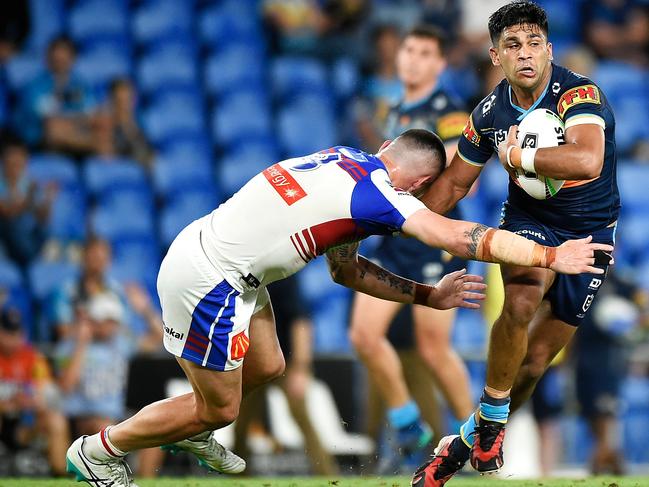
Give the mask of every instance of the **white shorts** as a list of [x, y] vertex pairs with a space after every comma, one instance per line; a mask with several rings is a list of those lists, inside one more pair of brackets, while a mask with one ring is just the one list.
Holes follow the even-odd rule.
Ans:
[[164, 347], [171, 353], [207, 368], [221, 371], [234, 369], [241, 366], [250, 343], [248, 332], [251, 316], [263, 308], [270, 301], [266, 288], [240, 293], [231, 286], [210, 262], [204, 252], [200, 240], [201, 220], [197, 220], [188, 226], [176, 237], [162, 263], [158, 277], [157, 286], [161, 304], [164, 327]]

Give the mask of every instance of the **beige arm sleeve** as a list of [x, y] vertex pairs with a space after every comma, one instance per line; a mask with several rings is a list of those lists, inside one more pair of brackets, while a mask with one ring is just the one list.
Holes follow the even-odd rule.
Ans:
[[556, 247], [551, 247], [543, 246], [525, 238], [508, 231], [490, 228], [483, 235], [479, 242], [476, 254], [476, 258], [482, 261], [513, 264], [517, 265], [549, 268], [554, 262], [556, 258]]

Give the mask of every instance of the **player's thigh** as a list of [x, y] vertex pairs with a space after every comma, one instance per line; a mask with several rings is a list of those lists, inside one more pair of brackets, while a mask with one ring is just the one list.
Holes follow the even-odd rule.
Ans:
[[238, 410], [241, 399], [242, 373], [242, 367], [225, 371], [220, 371], [209, 369], [189, 360], [177, 356], [176, 359], [180, 365], [190, 383], [195, 396], [197, 409], [234, 409]]
[[351, 319], [350, 330], [352, 334], [358, 331], [379, 335], [385, 335], [389, 327], [402, 305], [401, 303], [380, 299], [363, 293], [355, 292], [351, 312]]
[[256, 377], [262, 377], [272, 378], [282, 373], [285, 366], [285, 361], [277, 336], [275, 320], [271, 303], [267, 290], [263, 289], [260, 293], [256, 309], [250, 320], [249, 330], [250, 346], [245, 357], [243, 367], [243, 376], [244, 382], [249, 381]]
[[545, 295], [552, 285], [555, 278], [555, 273], [548, 269], [533, 267], [528, 267], [505, 265], [501, 265], [501, 271], [503, 280], [505, 295], [503, 309], [503, 313], [511, 316], [517, 319], [528, 322], [533, 318]]
[[450, 346], [450, 336], [456, 313], [456, 309], [442, 310], [417, 305], [412, 307], [414, 322], [414, 330], [417, 349], [421, 351], [430, 350], [438, 350]]

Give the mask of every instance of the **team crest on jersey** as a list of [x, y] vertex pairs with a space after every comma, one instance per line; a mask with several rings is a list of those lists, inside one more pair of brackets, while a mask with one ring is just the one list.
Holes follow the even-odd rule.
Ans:
[[575, 105], [584, 103], [601, 104], [601, 99], [599, 90], [594, 84], [589, 84], [570, 89], [563, 94], [560, 98], [557, 105], [557, 113], [562, 117], [569, 108]]
[[481, 137], [475, 129], [473, 123], [471, 115], [466, 123], [466, 124], [462, 133], [465, 138], [471, 143], [476, 146], [479, 146]]
[[232, 360], [236, 360], [243, 359], [250, 345], [250, 340], [243, 331], [232, 337], [231, 343], [230, 354]]

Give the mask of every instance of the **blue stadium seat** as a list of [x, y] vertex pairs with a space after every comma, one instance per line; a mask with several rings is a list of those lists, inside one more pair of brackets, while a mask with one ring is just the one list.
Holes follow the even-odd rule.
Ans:
[[284, 56], [275, 58], [272, 62], [270, 71], [273, 96], [280, 100], [288, 99], [303, 93], [330, 93], [327, 70], [324, 64], [316, 59], [303, 57]]
[[43, 52], [51, 39], [58, 35], [63, 31], [64, 23], [64, 0], [29, 0], [30, 26], [29, 36], [26, 43], [26, 50], [38, 56]]
[[103, 194], [116, 188], [139, 188], [148, 189], [149, 185], [146, 173], [142, 166], [131, 160], [118, 158], [112, 159], [90, 158], [84, 163], [83, 177], [87, 189], [91, 195], [98, 196]]
[[628, 211], [637, 210], [646, 212], [649, 207], [649, 192], [647, 186], [649, 179], [649, 164], [639, 164], [632, 161], [625, 161], [621, 160], [618, 165], [617, 172], [618, 187], [623, 201], [623, 211]]
[[203, 134], [205, 127], [203, 108], [199, 97], [195, 94], [179, 92], [181, 93], [167, 93], [157, 98], [144, 112], [143, 119], [145, 131], [150, 140], [156, 144], [163, 140], [170, 139], [183, 134]]
[[228, 197], [238, 190], [251, 178], [268, 166], [279, 160], [278, 152], [273, 145], [269, 143], [262, 143], [253, 142], [246, 144], [242, 144], [235, 150], [223, 157], [216, 169], [217, 175], [217, 181], [220, 186], [223, 196]]
[[81, 44], [95, 37], [112, 36], [124, 36], [128, 35], [128, 9], [124, 2], [103, 0], [88, 0], [79, 3], [72, 8], [68, 17], [69, 33], [75, 40]]
[[288, 156], [299, 156], [311, 153], [335, 145], [338, 139], [336, 122], [330, 100], [325, 97], [310, 95], [302, 95], [280, 109], [277, 122], [281, 147]]
[[5, 83], [0, 81], [0, 126], [5, 126], [9, 123], [8, 102], [8, 95]]
[[267, 137], [272, 135], [272, 124], [269, 106], [266, 99], [255, 92], [238, 92], [228, 97], [213, 110], [212, 127], [213, 140], [219, 145], [226, 147], [243, 140], [255, 137]]
[[263, 30], [260, 21], [260, 11], [253, 2], [237, 2], [223, 2], [207, 8], [200, 14], [199, 23], [199, 33], [202, 43], [209, 48], [220, 48], [230, 43], [244, 44], [262, 49], [262, 34]]
[[197, 66], [193, 46], [177, 39], [176, 41], [161, 44], [151, 49], [140, 58], [137, 69], [137, 75], [138, 87], [146, 94], [154, 93], [158, 90], [174, 87], [193, 88], [198, 86]]
[[173, 37], [191, 35], [193, 27], [193, 9], [192, 2], [181, 0], [150, 0], [145, 2], [136, 10], [133, 20], [133, 35], [137, 42], [142, 44], [146, 44]]
[[90, 225], [93, 232], [97, 235], [111, 242], [126, 238], [145, 238], [152, 237], [155, 233], [155, 222], [154, 217], [149, 207], [145, 204], [139, 206], [131, 204], [133, 200], [117, 200], [112, 204], [99, 206], [91, 212]]
[[118, 77], [126, 77], [130, 76], [131, 70], [131, 56], [127, 44], [118, 39], [113, 39], [99, 43], [95, 43], [89, 48], [84, 48], [79, 56], [75, 69], [91, 86], [99, 88], [106, 88], [112, 80]]
[[[212, 96], [222, 97], [228, 92], [246, 87], [255, 86], [265, 91], [264, 82], [264, 59], [262, 54], [256, 49], [243, 45], [237, 45], [219, 51], [207, 58], [204, 70], [204, 81], [207, 92]], [[240, 61], [246, 59], [245, 63]]]
[[213, 169], [210, 164], [201, 163], [200, 160], [192, 157], [177, 157], [159, 156], [156, 160], [153, 169], [153, 182], [156, 193], [166, 201], [172, 199], [179, 193], [193, 189], [197, 187], [211, 186], [214, 193], [218, 193], [214, 181]]
[[43, 153], [35, 153], [30, 156], [28, 167], [29, 176], [34, 180], [40, 183], [55, 182], [60, 186], [75, 188], [80, 184], [80, 178], [76, 166], [72, 160], [65, 156], [59, 154]]
[[453, 326], [452, 337], [452, 342], [454, 347], [462, 357], [483, 357], [487, 341], [487, 327], [481, 314], [471, 310], [459, 309]]
[[147, 285], [155, 284], [155, 280], [162, 257], [161, 250], [159, 246], [158, 241], [150, 236], [142, 237], [141, 236], [120, 238], [112, 242], [112, 246], [113, 256], [111, 270], [109, 274], [119, 282], [126, 282], [130, 281], [137, 282]]
[[189, 191], [178, 193], [175, 199], [169, 202], [162, 211], [160, 217], [160, 239], [163, 246], [168, 247], [181, 230], [187, 225], [193, 221], [204, 216], [214, 210], [218, 203], [212, 190], [201, 190], [199, 191]]
[[331, 69], [333, 78], [332, 82], [335, 95], [340, 99], [348, 99], [357, 93], [361, 84], [361, 77], [358, 64], [352, 58], [339, 58], [333, 65]]
[[15, 93], [18, 92], [43, 71], [44, 67], [42, 56], [40, 54], [28, 53], [20, 53], [11, 57], [5, 66], [7, 82], [10, 90]]
[[35, 334], [32, 319], [32, 307], [31, 296], [28, 287], [24, 281], [23, 275], [17, 265], [11, 261], [2, 258], [0, 261], [0, 296], [2, 299], [2, 308], [11, 307], [15, 308], [20, 312], [25, 330], [30, 338], [33, 338]]
[[[582, 17], [584, 0], [573, 0], [569, 5], [561, 0], [542, 0], [538, 2], [546, 11], [552, 31], [551, 38], [553, 46], [556, 38], [573, 41], [581, 41], [582, 34], [581, 29], [574, 27], [583, 25]], [[554, 52], [556, 60], [557, 55]]]
[[492, 205], [499, 206], [506, 198], [508, 190], [509, 176], [501, 165], [498, 160], [494, 159], [489, 161], [481, 173], [478, 185], [478, 192], [488, 205]]
[[28, 272], [31, 290], [35, 299], [41, 303], [48, 299], [52, 293], [64, 283], [73, 280], [79, 276], [80, 270], [78, 266], [72, 263], [63, 261], [51, 261], [37, 260], [30, 265]]

